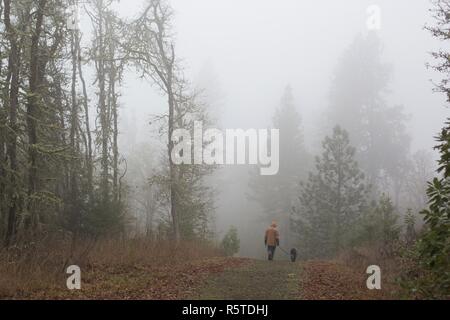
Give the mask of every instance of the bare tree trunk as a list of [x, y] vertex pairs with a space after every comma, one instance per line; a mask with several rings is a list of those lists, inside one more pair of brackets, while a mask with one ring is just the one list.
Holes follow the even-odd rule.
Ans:
[[169, 117], [168, 144], [169, 167], [170, 173], [170, 188], [171, 208], [170, 210], [171, 214], [173, 227], [174, 237], [176, 241], [180, 241], [180, 235], [178, 214], [177, 209], [177, 196], [176, 183], [177, 179], [176, 174], [176, 168], [173, 162], [172, 155], [174, 144], [172, 140], [174, 128], [174, 114], [175, 104], [174, 97], [171, 86], [168, 86]]
[[[6, 112], [7, 112], [6, 105], [7, 89], [10, 80], [7, 76], [7, 80], [5, 84], [5, 89], [3, 89], [1, 93], [2, 93], [0, 109], [0, 235], [3, 239], [4, 233], [4, 228], [6, 224], [5, 217], [7, 199], [6, 196], [6, 187], [5, 183], [6, 179], [6, 172], [5, 168], [7, 159], [6, 154], [6, 129], [5, 127], [7, 119]], [[3, 60], [4, 59], [0, 58], [0, 78], [4, 77], [3, 76]], [[0, 1], [0, 17], [4, 16], [3, 15], [3, 5]], [[3, 55], [2, 47], [0, 45], [0, 57], [4, 56]]]
[[72, 157], [71, 156], [70, 175], [69, 173], [70, 181], [70, 194], [71, 208], [70, 212], [71, 218], [71, 224], [73, 224], [73, 245], [75, 246], [76, 241], [81, 222], [80, 210], [78, 206], [79, 201], [78, 178], [79, 167], [77, 158], [79, 153], [77, 134], [78, 132], [78, 107], [79, 109], [76, 92], [78, 57], [77, 42], [78, 44], [78, 31], [73, 29], [71, 37], [72, 70], [71, 91], [71, 98], [72, 108], [71, 113], [70, 134], [69, 138]]
[[105, 21], [104, 12], [103, 0], [97, 0], [96, 4], [98, 17], [97, 28], [98, 26], [97, 35], [97, 52], [96, 56], [97, 64], [97, 75], [99, 94], [98, 106], [100, 117], [100, 132], [101, 130], [100, 139], [101, 139], [100, 144], [101, 154], [100, 158], [101, 174], [100, 184], [102, 197], [102, 201], [106, 204], [109, 200], [109, 161], [108, 156], [109, 120], [106, 102], [106, 86], [105, 57], [106, 53], [104, 41], [105, 43], [104, 25]]
[[176, 167], [173, 162], [172, 155], [174, 144], [172, 140], [175, 124], [175, 108], [176, 100], [175, 102], [174, 84], [173, 82], [174, 78], [173, 69], [174, 71], [175, 54], [173, 45], [170, 47], [171, 51], [171, 55], [170, 59], [167, 55], [163, 41], [163, 37], [161, 33], [164, 30], [160, 23], [158, 23], [160, 27], [160, 33], [157, 37], [157, 42], [163, 61], [163, 63], [167, 73], [167, 77], [165, 81], [168, 98], [169, 111], [168, 132], [168, 153], [169, 159], [170, 181], [171, 212], [173, 227], [174, 237], [177, 242], [180, 240], [180, 236], [179, 213], [177, 209], [178, 198], [177, 191], [177, 178]]
[[97, 48], [97, 71], [99, 94], [99, 100], [98, 104], [100, 116], [101, 136], [101, 179], [101, 186], [102, 200], [105, 204], [109, 199], [109, 163], [108, 150], [109, 128], [109, 120], [106, 102], [106, 88], [105, 84], [106, 80], [105, 71], [105, 53], [106, 55], [104, 44], [104, 20], [105, 22], [103, 0], [97, 0], [98, 19]]
[[81, 40], [80, 37], [77, 37], [76, 46], [77, 46], [78, 62], [78, 72], [79, 76], [82, 86], [83, 98], [83, 102], [85, 122], [85, 127], [87, 139], [86, 154], [87, 177], [88, 183], [88, 190], [89, 200], [92, 201], [93, 199], [93, 159], [92, 142], [92, 138], [90, 126], [89, 108], [88, 101], [88, 97], [85, 80], [83, 76], [81, 60], [81, 48], [80, 44]]
[[[57, 107], [58, 113], [58, 120], [61, 130], [61, 132], [58, 138], [59, 143], [65, 146], [67, 145], [66, 130], [65, 115], [64, 110], [65, 112], [65, 107], [63, 101], [63, 90], [60, 77], [58, 74], [55, 81], [55, 103]], [[65, 200], [67, 197], [67, 190], [69, 190], [70, 181], [69, 176], [69, 167], [67, 161], [64, 161], [63, 166], [64, 171], [61, 176], [62, 176], [62, 181], [59, 181], [59, 193], [65, 195]]]
[[10, 46], [9, 60], [10, 86], [7, 100], [9, 101], [9, 125], [10, 129], [8, 135], [7, 148], [7, 152], [9, 160], [9, 185], [8, 200], [10, 204], [8, 212], [7, 225], [5, 241], [5, 245], [9, 246], [14, 239], [16, 234], [17, 214], [19, 198], [18, 199], [16, 174], [18, 166], [17, 157], [17, 132], [18, 128], [17, 119], [17, 113], [19, 105], [20, 66], [20, 54], [17, 39], [17, 35], [15, 30], [11, 23], [11, 0], [4, 0], [4, 19], [6, 31]]
[[109, 36], [109, 76], [108, 101], [109, 109], [112, 114], [113, 128], [113, 138], [112, 145], [113, 159], [112, 163], [113, 179], [113, 199], [117, 204], [119, 197], [119, 181], [118, 163], [119, 159], [118, 144], [118, 109], [116, 89], [116, 85], [118, 72], [117, 67], [114, 60], [115, 56], [116, 50], [113, 38], [115, 35], [113, 34], [114, 30], [110, 24], [112, 22], [108, 21], [106, 25], [107, 27], [107, 33]]
[[[119, 185], [119, 171], [118, 164], [119, 160], [118, 141], [118, 109], [116, 96], [115, 89], [115, 80], [113, 80], [112, 89], [111, 96], [112, 94], [112, 103], [113, 125], [113, 185], [114, 201], [117, 203], [120, 197], [119, 192], [120, 194]], [[115, 72], [112, 78], [115, 78]]]
[[47, 0], [40, 0], [38, 4], [36, 15], [36, 22], [31, 41], [30, 60], [29, 94], [28, 96], [27, 113], [28, 141], [29, 145], [28, 154], [29, 167], [28, 180], [28, 201], [27, 208], [29, 215], [25, 222], [25, 227], [35, 229], [38, 224], [38, 213], [36, 209], [36, 199], [34, 199], [38, 190], [38, 165], [37, 161], [38, 155], [37, 149], [38, 141], [37, 125], [38, 125], [40, 97], [40, 57], [39, 42], [43, 25], [44, 11]]

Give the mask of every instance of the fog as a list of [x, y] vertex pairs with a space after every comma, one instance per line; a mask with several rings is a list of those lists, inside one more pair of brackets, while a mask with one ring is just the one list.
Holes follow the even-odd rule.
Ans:
[[[0, 299], [182, 299], [191, 300], [340, 299], [445, 299], [449, 297], [450, 215], [450, 0], [34, 0], [0, 0]], [[213, 315], [215, 310], [245, 315], [244, 308], [238, 312], [190, 305], [183, 308], [182, 315]]]
[[[439, 81], [440, 75], [425, 66], [432, 61], [430, 52], [442, 46], [424, 27], [431, 19], [429, 0], [363, 1], [359, 0], [339, 1], [309, 1], [281, 0], [276, 2], [265, 0], [171, 0], [175, 13], [173, 18], [177, 57], [185, 69], [185, 75], [197, 89], [201, 89], [217, 128], [270, 128], [273, 116], [286, 86], [291, 86], [297, 110], [301, 116], [305, 146], [314, 155], [320, 153], [322, 137], [332, 128], [327, 126], [324, 114], [330, 106], [330, 90], [333, 76], [342, 55], [358, 35], [367, 35], [368, 6], [376, 4], [381, 10], [381, 25], [376, 32], [382, 44], [382, 61], [390, 65], [392, 70], [388, 85], [389, 91], [385, 98], [388, 105], [402, 105], [404, 113], [409, 116], [406, 129], [411, 138], [411, 152], [422, 149], [431, 150], [434, 144], [433, 138], [442, 126], [443, 120], [448, 113], [443, 95], [433, 93], [433, 81]], [[248, 199], [249, 166], [222, 168], [214, 174], [210, 182], [217, 190], [214, 217], [217, 238], [221, 237], [231, 224], [237, 226], [241, 240], [241, 255], [259, 257], [263, 254], [262, 238], [268, 220], [261, 218], [261, 206]], [[120, 130], [121, 152], [126, 159], [141, 151], [149, 155], [148, 163], [155, 163], [163, 149], [158, 149], [154, 143], [158, 138], [158, 133], [150, 124], [152, 116], [166, 112], [166, 100], [149, 82], [139, 77], [132, 68], [125, 72], [124, 84], [121, 89]], [[113, 5], [121, 16], [133, 18], [143, 5], [142, 1], [132, 0]], [[129, 172], [135, 170], [131, 162]], [[151, 150], [143, 150], [145, 144]]]

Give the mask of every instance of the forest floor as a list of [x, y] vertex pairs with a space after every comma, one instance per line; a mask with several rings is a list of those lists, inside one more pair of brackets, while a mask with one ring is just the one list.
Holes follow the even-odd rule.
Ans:
[[110, 267], [99, 265], [90, 266], [82, 275], [82, 290], [69, 291], [60, 283], [50, 288], [46, 287], [28, 292], [19, 292], [13, 297], [0, 296], [0, 298], [33, 299], [161, 299], [165, 300], [178, 299], [204, 299], [211, 300], [220, 299], [229, 300], [240, 299], [244, 300], [267, 299], [281, 300], [292, 299], [330, 299], [334, 300], [351, 299], [395, 299], [394, 287], [386, 286], [379, 290], [368, 290], [366, 286], [367, 275], [364, 270], [355, 271], [340, 263], [331, 261], [313, 261], [292, 263], [288, 261], [266, 261], [238, 258], [210, 258], [182, 264], [163, 266], [116, 266]]

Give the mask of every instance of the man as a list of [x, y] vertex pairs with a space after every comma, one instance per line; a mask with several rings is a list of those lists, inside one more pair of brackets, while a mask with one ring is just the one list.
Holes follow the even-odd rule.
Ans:
[[271, 226], [266, 230], [265, 235], [265, 245], [267, 246], [268, 252], [268, 261], [272, 261], [274, 256], [276, 247], [279, 246], [279, 233], [277, 229], [277, 224], [274, 222], [272, 222]]

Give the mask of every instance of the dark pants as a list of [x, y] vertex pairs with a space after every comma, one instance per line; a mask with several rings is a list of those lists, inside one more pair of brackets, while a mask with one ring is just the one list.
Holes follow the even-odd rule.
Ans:
[[268, 260], [271, 261], [273, 260], [276, 248], [276, 246], [267, 246], [268, 252]]

